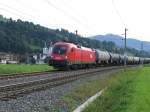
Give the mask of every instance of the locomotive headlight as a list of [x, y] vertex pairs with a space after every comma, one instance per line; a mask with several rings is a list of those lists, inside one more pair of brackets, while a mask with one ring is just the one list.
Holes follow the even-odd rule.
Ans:
[[66, 59], [69, 57], [65, 56], [65, 60]]

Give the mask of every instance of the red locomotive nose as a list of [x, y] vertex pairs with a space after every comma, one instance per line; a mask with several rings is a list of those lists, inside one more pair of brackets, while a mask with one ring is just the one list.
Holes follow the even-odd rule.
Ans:
[[55, 46], [54, 47], [52, 53], [52, 59], [55, 60], [65, 60], [66, 58], [67, 47], [64, 45], [57, 45]]
[[67, 53], [67, 46], [63, 44], [58, 44], [54, 46], [51, 56], [52, 64], [55, 68], [59, 68], [67, 66], [68, 61], [67, 58], [68, 60]]
[[65, 55], [63, 55], [53, 54], [53, 57], [52, 55], [51, 59], [55, 60], [59, 60], [57, 61], [62, 60], [63, 60], [67, 59]]

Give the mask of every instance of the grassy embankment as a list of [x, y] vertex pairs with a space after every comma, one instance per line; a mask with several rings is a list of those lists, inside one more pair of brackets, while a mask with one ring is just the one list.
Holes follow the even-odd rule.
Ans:
[[[82, 81], [80, 82], [83, 82], [79, 84], [73, 91], [69, 93], [64, 96], [63, 95], [62, 101], [63, 101], [66, 106], [67, 104], [68, 110], [68, 111], [72, 111], [73, 110], [79, 105], [87, 99], [102, 89], [108, 85], [110, 79], [115, 78], [116, 76], [116, 74], [114, 73], [103, 73], [100, 75], [94, 77], [96, 78], [90, 79], [92, 78], [86, 79], [86, 82]], [[119, 71], [122, 72], [124, 71]], [[59, 107], [62, 108], [64, 107]], [[59, 111], [61, 112], [61, 110]]]
[[83, 112], [149, 112], [150, 110], [150, 70], [150, 66], [149, 68], [148, 66], [143, 68], [131, 71], [124, 72], [124, 73], [116, 78], [111, 80], [111, 82], [108, 87], [106, 91], [98, 98], [87, 107]]
[[0, 67], [0, 75], [6, 74], [21, 73], [27, 73], [36, 72], [49, 71], [53, 69], [53, 68], [45, 64], [46, 65], [31, 65], [19, 64], [21, 65], [17, 64], [7, 64], [5, 65], [1, 64]]

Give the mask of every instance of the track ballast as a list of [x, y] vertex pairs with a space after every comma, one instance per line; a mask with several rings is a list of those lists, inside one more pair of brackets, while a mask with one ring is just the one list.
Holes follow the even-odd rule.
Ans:
[[[117, 69], [122, 69], [125, 67], [121, 66], [115, 66], [111, 67], [101, 67], [93, 69], [87, 69], [72, 71], [61, 71], [49, 73], [43, 74], [33, 75], [29, 75], [25, 77], [20, 77], [16, 78], [6, 79], [0, 80], [0, 100], [8, 100], [12, 98], [16, 98], [17, 96], [21, 96], [25, 94], [39, 90], [42, 90], [47, 88], [48, 87], [52, 87], [67, 83], [74, 80], [87, 76], [92, 76], [93, 74], [93, 73], [105, 71]], [[126, 66], [129, 67], [134, 67], [132, 66]]]

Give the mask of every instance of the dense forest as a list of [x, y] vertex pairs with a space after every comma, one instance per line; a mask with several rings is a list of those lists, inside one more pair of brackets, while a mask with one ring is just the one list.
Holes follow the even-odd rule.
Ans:
[[[74, 43], [79, 44], [86, 47], [95, 48], [103, 50], [112, 51], [110, 52], [122, 53], [123, 55], [123, 48], [119, 48], [112, 42], [107, 42], [105, 41], [101, 42], [96, 40], [83, 37], [80, 35], [76, 35], [76, 34], [64, 29], [51, 29], [38, 25], [36, 25], [31, 22], [23, 21], [19, 19], [18, 20], [8, 19], [4, 18], [1, 14], [0, 17], [0, 52], [5, 52], [21, 54], [32, 53], [37, 53], [42, 52], [42, 48], [44, 47], [44, 44], [46, 41], [47, 45], [51, 43], [56, 43], [54, 42], [65, 40], [67, 37], [67, 41]], [[144, 51], [139, 51], [135, 49], [133, 49], [127, 48], [128, 53], [132, 55], [139, 56], [147, 56], [150, 54]]]

